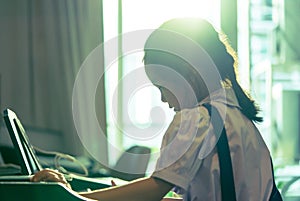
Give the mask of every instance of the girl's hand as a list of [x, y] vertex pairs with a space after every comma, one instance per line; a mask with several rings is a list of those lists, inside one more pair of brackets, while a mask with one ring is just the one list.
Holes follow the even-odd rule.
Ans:
[[61, 183], [65, 185], [69, 188], [71, 189], [71, 187], [69, 183], [67, 181], [63, 174], [59, 172], [56, 170], [46, 168], [34, 174], [34, 175], [31, 179], [32, 182], [38, 182], [42, 181], [51, 182], [57, 182]]

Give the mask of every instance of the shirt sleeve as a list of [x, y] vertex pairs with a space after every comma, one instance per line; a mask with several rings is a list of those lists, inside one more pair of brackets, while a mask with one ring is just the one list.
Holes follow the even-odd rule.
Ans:
[[159, 157], [156, 166], [156, 168], [152, 176], [166, 181], [173, 184], [186, 190], [189, 184], [194, 177], [198, 170], [201, 165], [202, 160], [198, 156], [202, 146], [204, 140], [208, 132], [209, 122], [209, 117], [206, 109], [202, 107], [196, 108], [183, 110], [177, 113], [174, 118], [166, 132], [163, 139]]

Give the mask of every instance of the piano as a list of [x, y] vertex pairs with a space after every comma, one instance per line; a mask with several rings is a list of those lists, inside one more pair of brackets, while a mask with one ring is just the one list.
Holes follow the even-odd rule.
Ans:
[[[66, 200], [71, 201], [75, 201], [92, 200], [87, 198], [83, 197], [76, 193], [84, 191], [105, 188], [111, 186], [111, 178], [107, 177], [98, 179], [75, 175], [68, 175], [68, 178], [72, 177], [69, 182], [72, 187], [72, 190], [60, 183], [56, 182], [30, 182], [30, 178], [35, 172], [39, 171], [43, 168], [40, 163], [22, 125], [16, 114], [11, 109], [4, 109], [4, 119], [7, 129], [15, 150], [20, 167], [19, 173], [15, 169], [13, 174], [9, 175], [0, 175], [0, 201], [43, 201], [47, 200], [56, 201], [62, 201]], [[120, 179], [112, 178], [116, 181]]]

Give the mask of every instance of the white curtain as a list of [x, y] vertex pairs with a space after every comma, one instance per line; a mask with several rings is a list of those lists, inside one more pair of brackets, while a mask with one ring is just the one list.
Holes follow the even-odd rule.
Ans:
[[[72, 113], [72, 92], [76, 76], [82, 64], [91, 52], [103, 42], [102, 17], [102, 0], [0, 0], [0, 87], [0, 102], [1, 110], [8, 107], [14, 110], [28, 130], [38, 134], [33, 134], [29, 137], [42, 148], [52, 149], [78, 155], [86, 153], [74, 125]], [[103, 79], [101, 79], [97, 88], [95, 108], [99, 122], [105, 127], [106, 123], [105, 100]], [[100, 143], [96, 146], [101, 156], [106, 155], [106, 142], [94, 142], [92, 138], [86, 141], [95, 147], [94, 143]], [[99, 55], [100, 59], [99, 68], [104, 69], [103, 55]], [[85, 96], [78, 97], [84, 102]]]

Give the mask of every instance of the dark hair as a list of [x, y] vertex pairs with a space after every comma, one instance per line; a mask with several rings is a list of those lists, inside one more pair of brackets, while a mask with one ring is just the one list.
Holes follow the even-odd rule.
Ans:
[[[202, 47], [212, 59], [218, 70], [221, 77], [222, 81], [232, 86], [238, 100], [239, 104], [241, 108], [241, 112], [251, 120], [258, 122], [262, 122], [263, 118], [257, 116], [259, 111], [258, 107], [248, 93], [245, 92], [240, 85], [237, 80], [236, 74], [237, 60], [237, 54], [230, 45], [227, 38], [225, 34], [217, 31], [209, 22], [203, 19], [191, 18], [179, 18], [170, 20], [161, 25], [158, 30], [166, 30], [174, 32], [183, 35], [192, 40]], [[157, 37], [158, 33], [155, 30], [150, 36], [146, 42], [145, 47], [145, 54], [144, 61], [149, 62], [151, 55], [153, 55], [152, 50], [148, 50], [152, 43], [160, 43], [162, 42], [157, 40], [165, 40], [164, 42], [168, 47], [180, 42], [176, 41], [169, 41], [165, 42], [170, 38], [163, 36], [166, 38]]]

